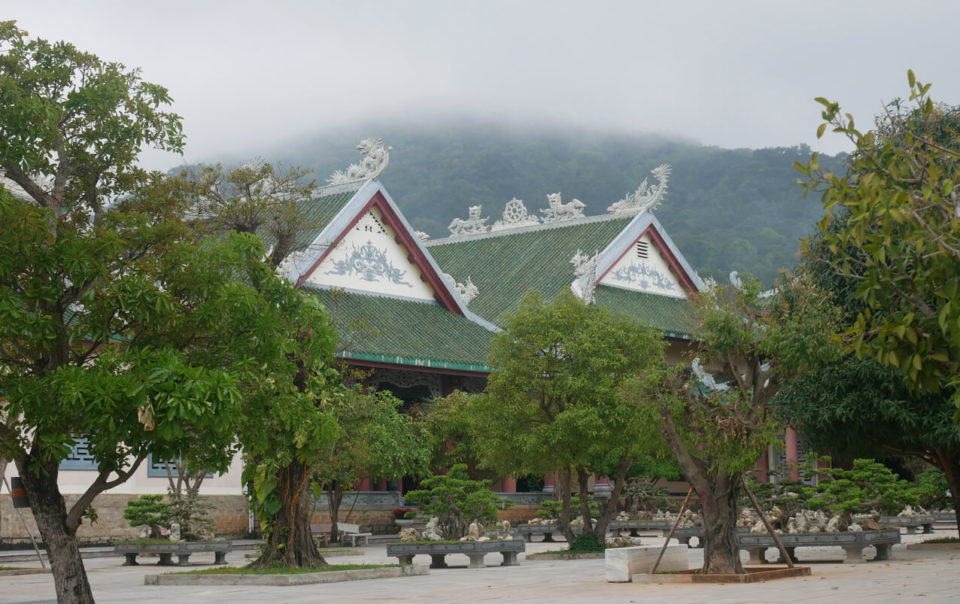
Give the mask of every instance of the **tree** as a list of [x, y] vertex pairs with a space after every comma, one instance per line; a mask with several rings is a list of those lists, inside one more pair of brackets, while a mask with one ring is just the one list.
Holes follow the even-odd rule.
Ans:
[[[179, 117], [161, 109], [171, 101], [165, 88], [142, 81], [138, 72], [82, 52], [71, 45], [27, 38], [11, 21], [0, 25], [0, 171], [17, 185], [16, 197], [0, 189], [0, 390], [5, 401], [0, 416], [0, 450], [16, 463], [51, 561], [59, 601], [93, 602], [75, 534], [96, 495], [129, 479], [149, 453], [167, 460], [183, 449], [204, 452], [206, 467], [223, 470], [230, 461], [239, 400], [238, 378], [232, 371], [193, 356], [190, 348], [215, 329], [220, 317], [235, 313], [233, 302], [238, 287], [231, 275], [241, 270], [247, 249], [234, 237], [200, 247], [196, 233], [182, 218], [185, 207], [178, 187], [135, 166], [142, 145], [177, 151], [183, 146]], [[97, 477], [68, 511], [57, 483], [59, 464], [82, 435], [99, 469]]]
[[758, 281], [746, 277], [741, 286], [713, 287], [693, 302], [698, 321], [695, 338], [699, 360], [720, 379], [707, 375], [695, 362], [693, 370], [679, 366], [654, 369], [634, 380], [624, 393], [639, 406], [644, 405], [659, 421], [663, 437], [677, 458], [685, 476], [699, 495], [704, 525], [704, 573], [719, 574], [743, 573], [736, 534], [737, 498], [744, 477], [768, 445], [780, 434], [780, 427], [768, 406], [784, 379], [804, 369], [813, 359], [830, 357], [835, 310], [803, 277], [791, 280], [770, 299], [762, 298]]
[[406, 475], [419, 475], [425, 471], [428, 463], [427, 440], [414, 424], [412, 417], [399, 411], [402, 402], [387, 392], [365, 393], [357, 386], [351, 390], [346, 388], [332, 400], [332, 411], [335, 415], [339, 426], [338, 437], [325, 458], [317, 463], [313, 484], [316, 491], [326, 491], [332, 525], [331, 534], [336, 536], [340, 507], [345, 493], [355, 487], [363, 473], [373, 477], [400, 478]]
[[[845, 334], [848, 347], [859, 356], [872, 355], [879, 363], [899, 368], [913, 387], [936, 391], [943, 387], [952, 388], [953, 403], [960, 403], [960, 308], [955, 302], [960, 292], [960, 201], [960, 110], [934, 103], [928, 94], [931, 84], [920, 84], [911, 70], [907, 75], [913, 109], [905, 110], [898, 101], [889, 105], [874, 131], [860, 132], [849, 114], [841, 115], [839, 104], [822, 99], [824, 123], [819, 127], [818, 137], [829, 127], [845, 136], [857, 146], [845, 175], [822, 170], [816, 153], [806, 165], [795, 164], [807, 177], [806, 190], [821, 192], [823, 207], [829, 212], [820, 225], [827, 248], [836, 255], [831, 266], [859, 284], [854, 294], [865, 305]], [[839, 219], [841, 223], [835, 230], [829, 227]]]
[[470, 398], [465, 409], [473, 430], [474, 450], [480, 465], [503, 474], [542, 474], [558, 470], [562, 505], [559, 527], [571, 543], [575, 540], [570, 526], [572, 482], [575, 476], [579, 487], [579, 511], [586, 529], [591, 526], [587, 482], [591, 472], [608, 472], [613, 480], [612, 495], [604, 507], [593, 530], [601, 543], [622, 491], [629, 468], [642, 454], [651, 452], [660, 440], [642, 415], [619, 396], [619, 389], [628, 378], [643, 370], [664, 363], [663, 342], [657, 333], [641, 324], [603, 307], [589, 306], [569, 292], [547, 304], [534, 294], [526, 296], [515, 314], [504, 318], [504, 331], [494, 336], [490, 363], [497, 368], [488, 379], [485, 393]]
[[466, 535], [470, 523], [475, 520], [491, 523], [497, 521], [497, 508], [503, 503], [489, 487], [489, 480], [470, 480], [465, 464], [454, 464], [448, 473], [435, 475], [423, 480], [421, 489], [411, 491], [406, 494], [407, 502], [420, 504], [420, 509], [424, 513], [438, 518], [438, 525], [443, 539], [456, 540]]
[[254, 241], [259, 260], [247, 279], [263, 309], [255, 323], [227, 325], [230, 329], [249, 334], [248, 346], [234, 350], [242, 371], [243, 419], [239, 433], [246, 460], [244, 479], [254, 497], [267, 543], [253, 566], [316, 567], [328, 565], [317, 549], [310, 530], [310, 480], [331, 455], [339, 429], [336, 421], [337, 403], [342, 393], [340, 377], [334, 367], [336, 333], [325, 310], [313, 296], [297, 290], [276, 274], [283, 262], [306, 243], [301, 236], [314, 222], [304, 215], [303, 203], [311, 195], [313, 184], [302, 182], [306, 172], [296, 167], [287, 170], [258, 161], [226, 172], [220, 165], [182, 174], [179, 180], [189, 192], [193, 212], [214, 235], [245, 235]]

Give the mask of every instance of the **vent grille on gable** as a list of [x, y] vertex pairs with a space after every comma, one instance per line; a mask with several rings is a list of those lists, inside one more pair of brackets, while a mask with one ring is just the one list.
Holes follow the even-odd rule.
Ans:
[[648, 246], [647, 242], [641, 241], [636, 242], [636, 251], [638, 258], [644, 259], [648, 259]]

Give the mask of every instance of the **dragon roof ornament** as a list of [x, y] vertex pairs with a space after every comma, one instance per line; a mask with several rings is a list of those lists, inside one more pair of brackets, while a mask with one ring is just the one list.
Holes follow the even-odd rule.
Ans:
[[457, 218], [452, 221], [448, 227], [452, 237], [483, 233], [489, 231], [491, 227], [485, 224], [489, 218], [481, 218], [480, 213], [481, 215], [482, 205], [469, 206], [467, 221]]
[[583, 210], [585, 204], [577, 199], [573, 199], [571, 202], [563, 203], [561, 197], [561, 193], [547, 194], [549, 208], [539, 210], [544, 215], [542, 219], [544, 223], [572, 220], [584, 217]]
[[352, 164], [345, 170], [336, 170], [326, 181], [331, 185], [337, 185], [375, 178], [385, 170], [389, 161], [389, 153], [393, 148], [384, 146], [382, 137], [371, 137], [361, 141], [356, 149], [362, 153], [363, 158], [359, 164]]
[[479, 294], [479, 291], [468, 275], [466, 282], [462, 283], [456, 281], [454, 277], [448, 273], [443, 274], [452, 282], [457, 293], [462, 300], [464, 304], [468, 306], [471, 301]]
[[491, 227], [490, 231], [497, 231], [536, 225], [540, 224], [540, 219], [535, 216], [529, 215], [523, 201], [516, 198], [514, 198], [506, 203], [501, 220], [499, 220]]
[[594, 293], [596, 286], [596, 270], [599, 253], [589, 256], [578, 249], [575, 255], [570, 262], [574, 268], [574, 273], [577, 278], [588, 275], [587, 279], [583, 286], [581, 297], [586, 304], [592, 304], [595, 302]]
[[672, 168], [667, 164], [661, 164], [650, 172], [658, 181], [656, 185], [651, 188], [646, 177], [636, 191], [629, 194], [624, 198], [608, 207], [607, 212], [615, 214], [625, 214], [640, 213], [653, 210], [660, 204], [666, 192], [668, 179]]

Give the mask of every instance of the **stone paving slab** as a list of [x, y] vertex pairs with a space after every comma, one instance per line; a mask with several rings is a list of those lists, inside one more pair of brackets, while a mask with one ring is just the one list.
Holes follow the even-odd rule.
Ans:
[[[957, 601], [960, 553], [947, 551], [909, 551], [902, 545], [897, 545], [892, 560], [854, 564], [822, 563], [813, 566], [813, 576], [768, 583], [741, 585], [685, 585], [606, 583], [603, 559], [528, 561], [521, 555], [518, 567], [499, 567], [494, 555], [484, 569], [467, 569], [469, 558], [450, 555], [450, 566], [463, 566], [424, 576], [299, 586], [201, 586], [181, 587], [144, 586], [144, 569], [119, 566], [115, 557], [85, 560], [97, 602], [145, 604], [179, 602], [238, 604], [280, 601], [294, 604], [324, 602], [409, 602], [422, 603], [489, 602], [519, 604], [550, 602], [659, 603], [665, 602], [725, 604], [729, 603], [866, 602], [886, 603], [912, 602], [935, 603]], [[48, 574], [3, 577], [1, 601], [13, 604], [35, 604], [55, 601], [52, 579]], [[357, 548], [357, 555], [336, 559], [345, 563], [389, 563], [383, 544]], [[832, 548], [811, 548], [811, 557], [843, 559], [841, 548], [831, 557]], [[528, 544], [528, 554], [557, 548], [557, 544]], [[688, 550], [691, 567], [702, 565], [702, 550]], [[198, 556], [197, 563], [213, 563], [213, 555]], [[663, 539], [644, 539], [644, 545], [662, 544]], [[921, 536], [907, 536], [903, 541], [916, 544]], [[768, 560], [776, 556], [771, 549]]]

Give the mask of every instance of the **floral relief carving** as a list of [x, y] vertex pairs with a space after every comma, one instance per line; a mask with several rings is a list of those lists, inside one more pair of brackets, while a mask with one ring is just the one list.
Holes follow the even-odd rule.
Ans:
[[403, 279], [407, 271], [394, 267], [387, 258], [385, 251], [376, 247], [369, 240], [364, 246], [354, 246], [346, 258], [335, 261], [332, 269], [325, 274], [348, 275], [355, 275], [366, 281], [375, 282], [385, 280], [398, 285], [405, 285], [412, 288], [412, 284]]
[[633, 264], [629, 266], [616, 269], [612, 274], [615, 279], [622, 282], [637, 284], [641, 289], [649, 289], [653, 288], [662, 290], [673, 291], [677, 289], [675, 282], [653, 267], [643, 264]]

